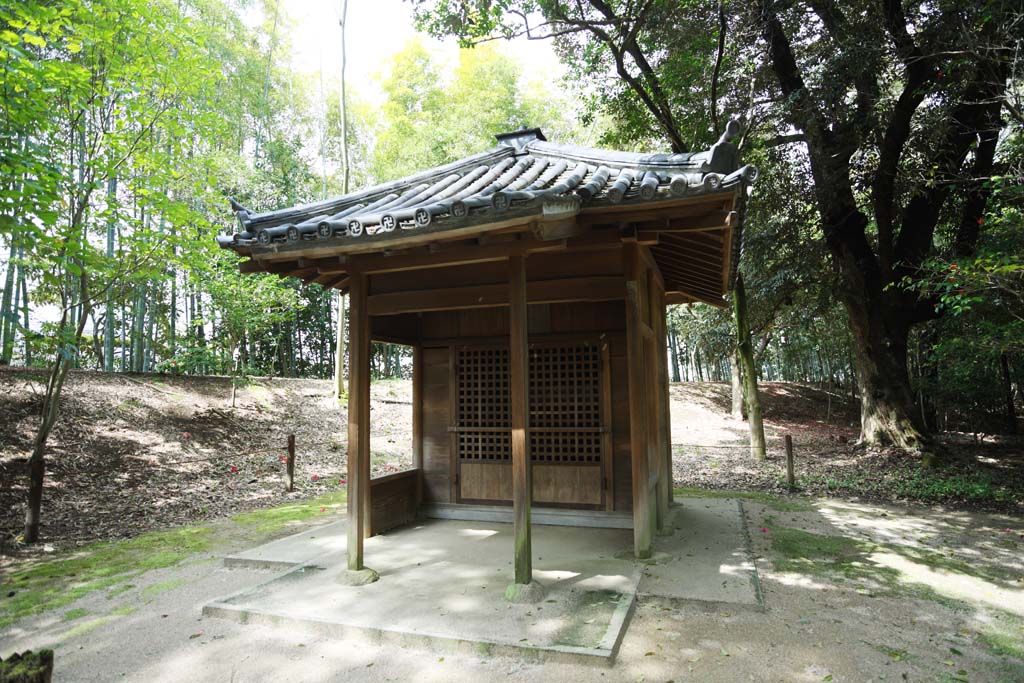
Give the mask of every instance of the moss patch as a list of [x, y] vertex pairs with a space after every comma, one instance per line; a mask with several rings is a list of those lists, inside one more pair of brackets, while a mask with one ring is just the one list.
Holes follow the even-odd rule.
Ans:
[[999, 610], [991, 610], [989, 619], [979, 633], [979, 637], [992, 653], [998, 656], [1011, 658], [1024, 662], [1024, 620], [1013, 614]]
[[242, 525], [252, 527], [258, 533], [275, 533], [292, 524], [310, 519], [320, 515], [339, 512], [345, 508], [347, 497], [347, 491], [341, 489], [310, 500], [301, 501], [281, 506], [238, 514], [232, 517], [232, 521]]
[[142, 595], [146, 597], [153, 597], [180, 587], [186, 584], [185, 579], [172, 579], [170, 580], [150, 585], [142, 589]]
[[111, 589], [107, 594], [107, 599], [112, 599], [117, 596], [132, 589], [136, 587], [135, 585], [130, 583], [125, 583], [127, 584], [122, 584]]
[[72, 621], [83, 617], [87, 615], [88, 611], [82, 608], [76, 608], [67, 611], [62, 615], [62, 620], [67, 621]]
[[138, 609], [131, 605], [124, 605], [120, 607], [115, 609], [111, 613], [111, 615], [120, 616], [127, 616], [132, 614]]
[[[219, 540], [228, 536], [237, 541], [240, 534], [248, 542], [260, 542], [296, 523], [343, 510], [347, 499], [345, 489], [312, 499], [240, 514], [215, 529], [209, 526], [195, 526], [144, 534], [132, 539], [91, 544], [67, 555], [32, 564], [4, 576], [0, 584], [0, 595], [13, 595], [0, 598], [0, 630], [20, 619], [62, 607], [96, 591], [107, 590], [107, 598], [112, 598], [136, 587], [130, 580], [148, 571], [173, 566], [211, 548]], [[183, 585], [181, 580], [175, 579], [149, 586], [141, 591], [144, 596], [151, 597]], [[90, 629], [100, 625], [87, 623], [78, 625]], [[68, 614], [78, 614], [78, 610], [71, 610]]]
[[150, 570], [174, 565], [194, 553], [209, 549], [211, 542], [211, 527], [189, 527], [183, 529], [148, 533], [129, 540], [91, 544], [68, 556], [35, 564], [6, 576], [0, 586], [2, 594], [15, 593], [11, 597], [0, 600], [0, 629], [23, 617], [61, 607], [95, 591], [116, 586], [127, 579]]
[[922, 562], [918, 558], [930, 556], [927, 551], [902, 546], [877, 544], [841, 536], [823, 535], [777, 525], [771, 516], [765, 518], [773, 553], [772, 563], [775, 570], [822, 577], [838, 584], [850, 583], [854, 588], [869, 595], [882, 595], [921, 599], [939, 603], [954, 611], [966, 611], [970, 608], [963, 602], [943, 595], [926, 584], [905, 581], [897, 569], [880, 565], [870, 559], [870, 555], [879, 550], [897, 553], [914, 562]]
[[113, 620], [115, 616], [103, 616], [81, 623], [68, 631], [62, 636], [65, 640], [70, 639], [84, 635], [100, 627]]
[[795, 497], [782, 497], [756, 491], [751, 491], [704, 489], [687, 487], [678, 487], [673, 489], [675, 496], [714, 498], [741, 499], [754, 501], [779, 511], [786, 511], [793, 512], [814, 510], [814, 506], [809, 501]]

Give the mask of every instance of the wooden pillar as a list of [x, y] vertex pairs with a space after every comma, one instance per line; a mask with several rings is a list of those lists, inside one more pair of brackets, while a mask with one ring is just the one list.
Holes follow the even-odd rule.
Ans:
[[664, 462], [668, 493], [667, 498], [667, 505], [672, 506], [674, 499], [674, 474], [671, 438], [671, 406], [667, 338], [668, 334], [667, 323], [667, 306], [663, 295], [661, 309], [661, 331], [660, 336], [661, 346], [662, 389], [661, 402]]
[[654, 330], [654, 368], [655, 380], [653, 386], [657, 389], [653, 397], [656, 419], [658, 457], [657, 512], [657, 529], [663, 531], [668, 523], [669, 507], [672, 496], [672, 474], [668, 400], [667, 335], [664, 298], [664, 292], [659, 287], [652, 308], [652, 326]]
[[642, 300], [641, 276], [643, 276], [637, 243], [626, 243], [623, 247], [624, 269], [626, 281], [626, 329], [631, 465], [633, 500], [634, 544], [635, 555], [639, 559], [650, 558], [652, 531], [651, 506], [646, 434], [648, 422], [644, 359], [645, 354], [642, 313], [645, 304]]
[[525, 261], [523, 255], [514, 255], [509, 258], [510, 337], [509, 341], [510, 403], [514, 535], [514, 584], [529, 584], [532, 580], [532, 558], [530, 516], [532, 493], [532, 482], [528, 435], [528, 342]]
[[369, 522], [368, 516], [369, 498], [370, 369], [370, 322], [367, 313], [367, 279], [364, 273], [355, 273], [350, 278], [349, 369], [348, 412], [348, 454], [347, 473], [348, 491], [347, 508], [349, 517], [347, 554], [349, 570], [363, 570], [363, 544]]
[[422, 418], [423, 392], [423, 361], [422, 346], [418, 344], [413, 347], [412, 365], [412, 445], [413, 467], [417, 470], [416, 481], [415, 505], [418, 510], [422, 500], [423, 472], [423, 441]]

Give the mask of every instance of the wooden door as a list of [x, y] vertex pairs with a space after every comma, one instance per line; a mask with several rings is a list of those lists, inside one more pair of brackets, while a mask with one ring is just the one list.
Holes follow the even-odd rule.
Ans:
[[[606, 421], [608, 396], [604, 390], [605, 358], [598, 340], [535, 343], [530, 345], [529, 372], [529, 448], [532, 470], [533, 502], [540, 505], [601, 509], [605, 503], [606, 477]], [[512, 496], [509, 411], [508, 348], [496, 345], [456, 347], [454, 354], [453, 392], [455, 413], [454, 436], [457, 502], [467, 503], [510, 504]]]

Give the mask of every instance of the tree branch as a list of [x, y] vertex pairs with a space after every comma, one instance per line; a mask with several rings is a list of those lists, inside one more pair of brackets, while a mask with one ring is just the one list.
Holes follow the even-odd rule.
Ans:
[[717, 52], [711, 81], [710, 112], [714, 130], [714, 134], [716, 138], [720, 136], [721, 132], [721, 128], [718, 116], [718, 85], [724, 54], [726, 32], [727, 30], [727, 21], [724, 8], [724, 0], [719, 0], [718, 9], [719, 30]]

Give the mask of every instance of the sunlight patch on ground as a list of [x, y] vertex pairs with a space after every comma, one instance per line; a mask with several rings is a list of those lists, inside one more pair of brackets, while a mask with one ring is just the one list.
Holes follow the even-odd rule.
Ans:
[[1006, 610], [1024, 617], [1024, 589], [1007, 589], [1001, 588], [988, 581], [957, 572], [932, 568], [915, 562], [897, 554], [884, 552], [877, 552], [868, 556], [871, 561], [881, 566], [890, 568], [899, 572], [901, 582], [923, 584], [943, 595], [958, 600], [982, 602], [994, 607]]

